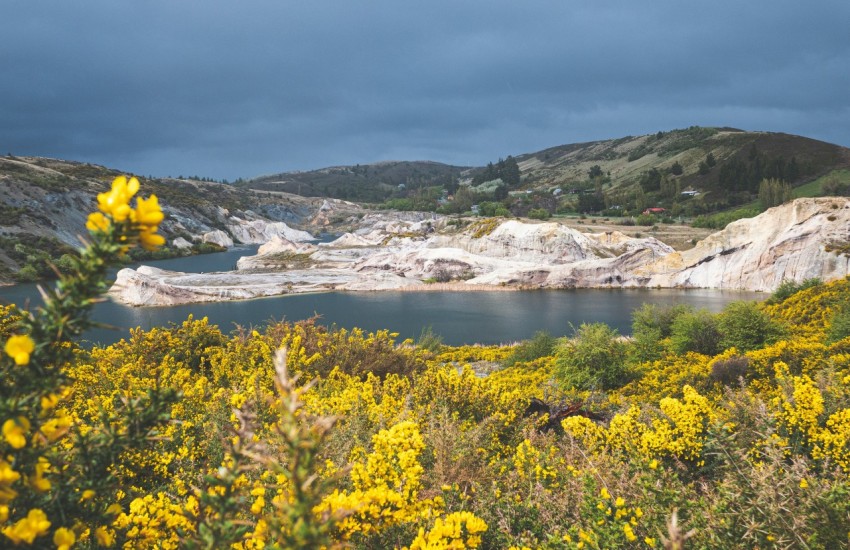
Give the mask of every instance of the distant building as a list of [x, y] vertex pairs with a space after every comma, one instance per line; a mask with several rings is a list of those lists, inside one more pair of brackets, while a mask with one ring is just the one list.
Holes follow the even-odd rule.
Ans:
[[667, 211], [666, 210], [665, 208], [657, 207], [651, 207], [643, 211], [643, 214], [647, 215], [654, 214], [662, 214]]
[[471, 210], [474, 215], [478, 215], [479, 213], [479, 205], [476, 204], [471, 206]]
[[685, 191], [681, 191], [681, 195], [685, 196], [692, 197], [699, 195], [698, 191], [691, 190], [687, 190]]

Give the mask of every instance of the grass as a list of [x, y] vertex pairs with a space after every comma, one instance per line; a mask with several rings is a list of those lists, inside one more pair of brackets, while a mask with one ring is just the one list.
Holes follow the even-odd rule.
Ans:
[[794, 189], [794, 194], [795, 198], [808, 197], [813, 197], [822, 196], [823, 192], [822, 189], [824, 184], [834, 178], [839, 183], [850, 184], [850, 169], [838, 169], [831, 171], [825, 175]]

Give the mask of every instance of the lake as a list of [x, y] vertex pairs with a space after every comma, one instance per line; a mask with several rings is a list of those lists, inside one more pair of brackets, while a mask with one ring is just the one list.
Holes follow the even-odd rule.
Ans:
[[[271, 320], [296, 321], [318, 315], [321, 323], [348, 328], [358, 327], [370, 331], [389, 329], [400, 334], [400, 338], [417, 338], [425, 327], [430, 327], [448, 345], [508, 343], [530, 338], [536, 331], [545, 330], [556, 336], [572, 334], [572, 326], [578, 327], [581, 323], [604, 322], [625, 334], [630, 334], [631, 312], [645, 303], [670, 304], [683, 303], [717, 312], [731, 301], [765, 299], [764, 293], [707, 290], [637, 289], [600, 290], [594, 289], [503, 292], [340, 292], [296, 295], [241, 301], [161, 307], [129, 307], [108, 301], [95, 306], [93, 319], [117, 329], [94, 329], [85, 334], [86, 341], [109, 344], [127, 336], [127, 329], [139, 326], [146, 329], [182, 322], [192, 313], [197, 319], [205, 316], [227, 333], [237, 326], [259, 327]], [[158, 261], [147, 263], [165, 269], [193, 272], [209, 272], [233, 269], [239, 257], [254, 254], [257, 246], [235, 248], [221, 253]], [[33, 284], [0, 287], [0, 302], [41, 304], [41, 300]]]

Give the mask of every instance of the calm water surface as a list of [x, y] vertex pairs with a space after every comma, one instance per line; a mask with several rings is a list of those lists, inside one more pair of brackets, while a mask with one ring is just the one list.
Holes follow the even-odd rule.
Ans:
[[[96, 305], [93, 320], [111, 325], [117, 329], [94, 329], [85, 335], [86, 340], [107, 344], [125, 337], [129, 328], [139, 326], [146, 329], [184, 321], [191, 314], [198, 318], [205, 316], [227, 333], [238, 325], [258, 327], [272, 320], [296, 321], [319, 314], [321, 323], [347, 328], [359, 327], [369, 331], [389, 329], [400, 334], [400, 338], [415, 338], [429, 325], [449, 345], [513, 342], [531, 337], [536, 331], [545, 330], [557, 336], [573, 333], [571, 327], [587, 322], [604, 322], [626, 334], [630, 332], [631, 312], [646, 302], [661, 304], [685, 303], [718, 312], [730, 301], [766, 298], [764, 294], [726, 291], [649, 289], [611, 290], [576, 289], [504, 292], [410, 292], [330, 293], [286, 296], [243, 301], [163, 307], [130, 307], [108, 302]], [[228, 250], [222, 253], [150, 262], [160, 268], [191, 272], [207, 272], [233, 269], [239, 256], [255, 254], [255, 246]], [[42, 303], [34, 285], [19, 285], [12, 287], [0, 287], [0, 301], [22, 304], [29, 300], [31, 306]]]

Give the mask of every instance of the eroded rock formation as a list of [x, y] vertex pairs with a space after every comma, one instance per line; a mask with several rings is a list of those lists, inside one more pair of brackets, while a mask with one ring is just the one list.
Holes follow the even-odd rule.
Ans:
[[296, 242], [267, 225], [255, 235], [272, 234], [256, 256], [239, 259], [238, 272], [210, 274], [182, 274], [147, 268], [121, 270], [111, 293], [115, 300], [134, 305], [161, 305], [199, 301], [224, 300], [323, 290], [377, 290], [421, 287], [427, 283], [453, 281], [467, 289], [501, 287], [526, 288], [608, 288], [633, 287], [708, 288], [771, 291], [784, 280], [800, 281], [813, 277], [830, 280], [846, 276], [850, 271], [850, 259], [839, 249], [850, 241], [850, 198], [801, 199], [769, 210], [755, 218], [739, 221], [699, 242], [693, 249], [678, 252], [654, 238], [631, 237], [619, 232], [583, 233], [555, 222], [537, 223], [508, 220], [478, 220], [462, 230], [453, 229], [444, 218], [403, 215], [396, 218], [386, 214], [370, 215], [358, 232], [345, 234], [331, 243], [309, 244]]

